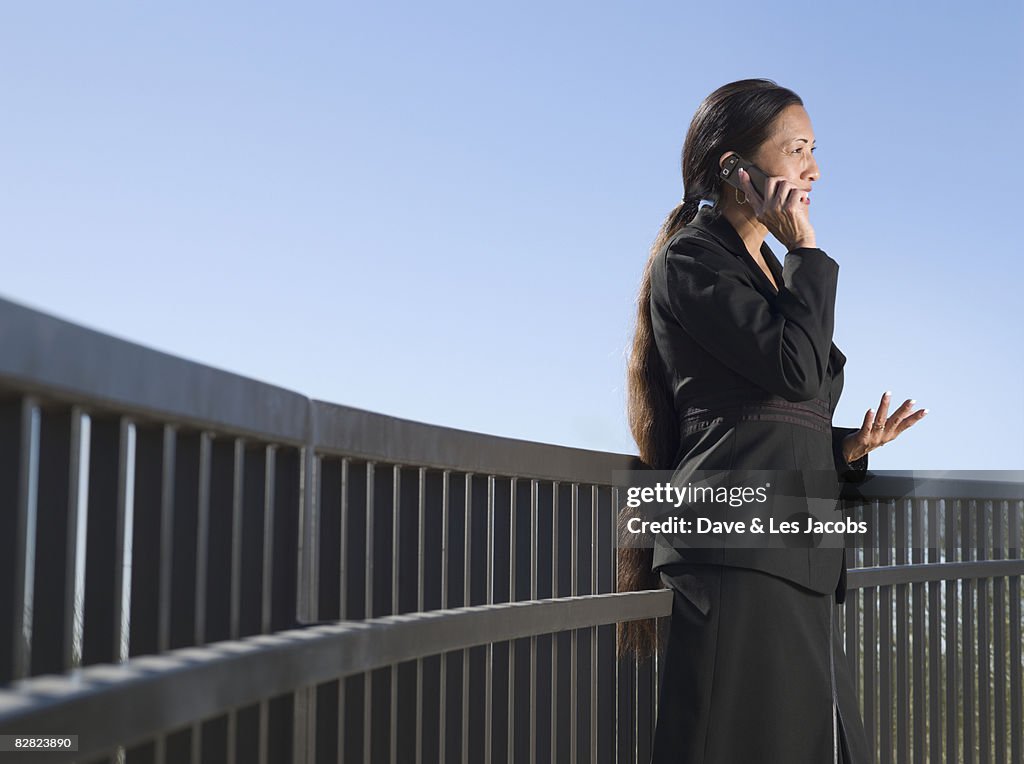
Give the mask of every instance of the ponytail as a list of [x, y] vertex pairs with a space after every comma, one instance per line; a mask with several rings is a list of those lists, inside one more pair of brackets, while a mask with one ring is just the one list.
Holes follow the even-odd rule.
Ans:
[[[700, 198], [684, 198], [665, 219], [654, 242], [642, 276], [637, 302], [637, 320], [627, 371], [627, 414], [631, 431], [638, 448], [641, 461], [652, 469], [662, 470], [674, 468], [673, 460], [679, 447], [679, 425], [665, 367], [655, 344], [651, 316], [651, 270], [655, 258], [673, 236], [696, 216]], [[622, 543], [632, 511], [624, 507], [618, 515], [617, 591], [622, 592], [664, 588], [660, 576], [652, 570], [654, 548], [632, 546]], [[617, 624], [617, 652], [620, 658], [631, 652], [639, 658], [649, 657], [657, 651], [657, 619], [636, 620]]]

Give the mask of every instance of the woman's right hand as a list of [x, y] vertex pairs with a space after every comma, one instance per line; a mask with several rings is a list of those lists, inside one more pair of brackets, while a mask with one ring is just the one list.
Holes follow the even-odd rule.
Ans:
[[743, 169], [739, 169], [738, 176], [747, 200], [754, 212], [756, 217], [781, 244], [786, 247], [787, 251], [802, 247], [817, 247], [815, 233], [809, 219], [809, 201], [805, 201], [805, 192], [796, 185], [781, 176], [769, 176], [765, 183], [765, 198], [761, 196], [752, 185], [748, 173]]

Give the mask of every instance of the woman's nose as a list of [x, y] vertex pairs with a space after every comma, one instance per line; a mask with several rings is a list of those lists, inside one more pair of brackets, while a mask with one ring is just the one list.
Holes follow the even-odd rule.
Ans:
[[820, 177], [820, 169], [817, 162], [814, 158], [812, 153], [811, 157], [811, 161], [809, 170], [807, 174], [808, 179], [813, 181], [817, 181]]

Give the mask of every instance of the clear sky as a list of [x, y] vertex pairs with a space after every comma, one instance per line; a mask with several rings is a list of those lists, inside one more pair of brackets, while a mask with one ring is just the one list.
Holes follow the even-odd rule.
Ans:
[[661, 222], [682, 193], [679, 153], [690, 119], [703, 97], [727, 81], [766, 76], [800, 94], [813, 121], [821, 170], [811, 213], [819, 245], [841, 264], [835, 342], [849, 358], [835, 424], [857, 426], [886, 388], [931, 410], [921, 423], [870, 457], [875, 469], [1019, 469], [1024, 467], [1024, 362], [1022, 356], [1021, 136], [1024, 132], [1024, 3], [819, 3], [547, 2], [510, 3], [110, 2], [7, 3], [0, 12], [1, 296], [120, 337], [326, 400], [411, 419], [530, 440], [636, 454], [625, 416], [625, 368], [641, 271]]

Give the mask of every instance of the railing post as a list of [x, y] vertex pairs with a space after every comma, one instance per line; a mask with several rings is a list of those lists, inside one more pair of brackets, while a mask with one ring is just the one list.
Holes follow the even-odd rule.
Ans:
[[[300, 465], [299, 544], [297, 559], [297, 576], [296, 619], [298, 623], [308, 623], [318, 620], [318, 577], [319, 503], [316, 489], [317, 459], [316, 449], [318, 438], [316, 407], [312, 399], [306, 398], [305, 441]], [[316, 723], [316, 685], [302, 689], [294, 694], [293, 761], [297, 764], [313, 764], [315, 759]]]

